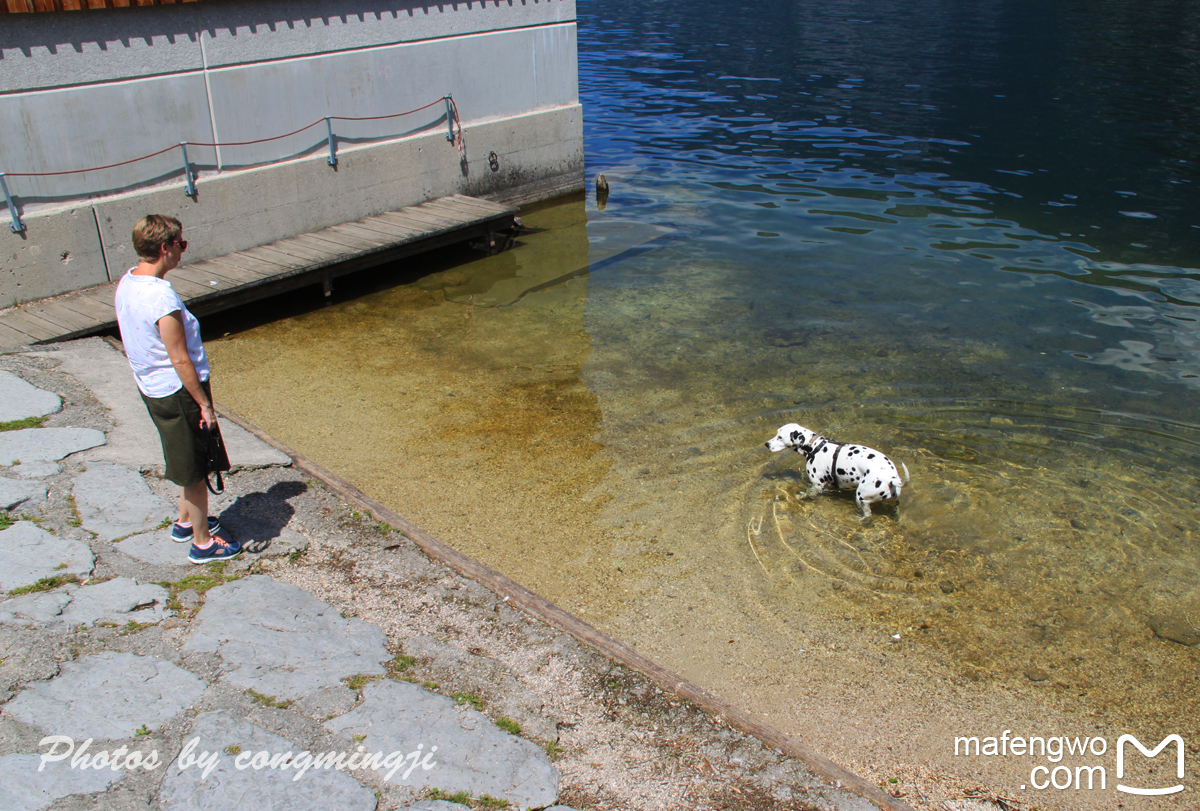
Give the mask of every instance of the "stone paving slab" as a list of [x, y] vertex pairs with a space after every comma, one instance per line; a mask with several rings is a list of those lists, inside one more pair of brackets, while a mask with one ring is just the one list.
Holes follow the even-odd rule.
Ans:
[[96, 534], [100, 540], [109, 541], [157, 527], [166, 519], [177, 515], [177, 508], [153, 492], [139, 473], [126, 467], [107, 463], [90, 463], [86, 470], [73, 478], [73, 493], [83, 528]]
[[175, 566], [186, 567], [191, 565], [188, 559], [191, 543], [177, 543], [171, 538], [170, 529], [164, 529], [133, 535], [115, 544], [114, 548], [140, 561], [160, 566]]
[[325, 728], [347, 739], [359, 740], [368, 752], [419, 751], [432, 752], [437, 765], [430, 769], [418, 768], [395, 774], [393, 782], [407, 775], [405, 782], [419, 789], [438, 788], [451, 794], [465, 790], [475, 797], [488, 794], [524, 808], [544, 808], [558, 799], [559, 775], [544, 751], [532, 742], [501, 730], [482, 713], [411, 683], [385, 679], [364, 686], [364, 700], [355, 710], [324, 723]]
[[[160, 789], [159, 808], [163, 811], [189, 811], [193, 809], [286, 809], [290, 811], [372, 811], [378, 806], [375, 794], [345, 772], [336, 769], [314, 768], [303, 770], [302, 746], [226, 712], [218, 711], [198, 715], [185, 739], [183, 752], [168, 771]], [[260, 759], [261, 768], [255, 768], [255, 756], [265, 752], [268, 759], [294, 752], [297, 768], [274, 768]], [[198, 760], [184, 769], [189, 754]], [[204, 757], [215, 754], [215, 760]]]
[[59, 474], [62, 470], [61, 465], [51, 461], [30, 461], [15, 464], [8, 469], [9, 473], [25, 478], [47, 478]]
[[0, 370], [0, 423], [45, 416], [60, 411], [62, 407], [62, 400], [58, 395], [35, 387], [11, 372]]
[[69, 760], [49, 763], [39, 772], [40, 754], [12, 754], [0, 758], [0, 809], [7, 811], [37, 811], [50, 805], [61, 798], [77, 794], [87, 794], [104, 791], [123, 777], [125, 773], [121, 771], [70, 768]]
[[48, 491], [48, 485], [43, 482], [23, 481], [0, 476], [0, 510], [11, 510], [17, 507], [31, 508], [44, 501]]
[[[107, 446], [88, 453], [88, 460], [108, 461], [141, 470], [161, 469], [163, 462], [160, 440], [135, 383], [127, 360], [121, 352], [102, 339], [93, 338], [70, 342], [51, 352], [37, 354], [60, 361], [60, 368], [86, 386], [99, 401], [110, 410], [114, 423]], [[257, 438], [234, 423], [227, 420], [219, 423], [233, 469], [291, 465], [291, 458]], [[212, 380], [215, 400], [221, 401], [219, 374]]]
[[80, 626], [94, 626], [100, 623], [113, 623], [123, 625], [131, 621], [142, 623], [157, 623], [173, 614], [165, 606], [170, 593], [165, 588], [151, 584], [140, 584], [128, 577], [118, 577], [100, 584], [82, 586], [70, 585], [48, 592], [27, 595], [0, 602], [0, 624], [31, 626], [58, 626], [70, 628]]
[[206, 688], [204, 682], [173, 664], [151, 657], [108, 651], [62, 663], [60, 674], [51, 680], [32, 684], [4, 706], [4, 715], [38, 728], [50, 735], [66, 735], [78, 741], [87, 739], [112, 740], [130, 738], [144, 725], [153, 731], [196, 703]]
[[384, 633], [377, 627], [356, 619], [343, 618], [336, 609], [305, 591], [262, 575], [254, 575], [208, 590], [205, 605], [196, 616], [197, 630], [184, 646], [184, 651], [217, 653], [226, 667], [221, 679], [242, 688], [280, 699], [296, 700], [341, 683], [341, 679], [358, 674], [381, 675], [386, 672], [381, 662], [391, 659]]
[[8, 529], [0, 532], [0, 591], [10, 591], [21, 586], [32, 585], [41, 579], [61, 575], [87, 576], [92, 573], [95, 563], [95, 557], [88, 545], [80, 541], [60, 538], [42, 529], [30, 521], [19, 521]]
[[9, 466], [18, 461], [25, 463], [35, 461], [56, 461], [74, 453], [103, 445], [106, 441], [104, 433], [95, 429], [81, 428], [30, 428], [12, 431], [0, 432], [0, 466]]

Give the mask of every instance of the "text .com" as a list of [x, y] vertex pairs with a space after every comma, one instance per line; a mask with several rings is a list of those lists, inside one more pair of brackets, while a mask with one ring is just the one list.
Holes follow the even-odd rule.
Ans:
[[[955, 737], [954, 752], [956, 757], [985, 758], [1017, 758], [1032, 761], [1026, 784], [1021, 785], [1022, 789], [1061, 791], [1081, 791], [1108, 790], [1110, 785], [1110, 767], [1115, 767], [1113, 786], [1118, 792], [1147, 796], [1171, 795], [1185, 790], [1185, 742], [1179, 734], [1171, 734], [1147, 747], [1134, 735], [1122, 734], [1112, 748], [1104, 737], [1030, 736], [1013, 735], [1010, 729], [999, 735]], [[1143, 767], [1161, 755], [1156, 769]], [[1137, 772], [1136, 780], [1132, 774], [1127, 778], [1126, 771]]]

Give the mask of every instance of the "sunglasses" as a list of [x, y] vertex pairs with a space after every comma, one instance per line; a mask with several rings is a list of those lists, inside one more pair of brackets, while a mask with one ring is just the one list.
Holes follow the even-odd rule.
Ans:
[[173, 244], [178, 246], [181, 252], [186, 251], [188, 244], [187, 240], [178, 239], [174, 239], [168, 244]]

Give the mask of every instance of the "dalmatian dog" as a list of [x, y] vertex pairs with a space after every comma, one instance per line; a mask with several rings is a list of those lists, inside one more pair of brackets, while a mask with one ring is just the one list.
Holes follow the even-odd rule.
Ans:
[[767, 441], [766, 446], [771, 452], [778, 452], [790, 447], [807, 458], [806, 472], [810, 482], [808, 496], [813, 497], [826, 490], [855, 489], [855, 499], [865, 522], [871, 517], [871, 504], [882, 501], [898, 501], [903, 487], [909, 481], [909, 471], [903, 463], [905, 477], [902, 481], [895, 465], [885, 454], [866, 446], [836, 442], [795, 423], [790, 423], [781, 427], [774, 438]]

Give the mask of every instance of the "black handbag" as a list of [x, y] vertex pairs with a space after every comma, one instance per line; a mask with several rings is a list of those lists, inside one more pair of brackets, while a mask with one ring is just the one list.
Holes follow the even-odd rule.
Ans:
[[[229, 471], [231, 466], [220, 431], [219, 425], [215, 424], [211, 427], [205, 423], [201, 423], [201, 429], [206, 445], [206, 484], [210, 492], [215, 495], [221, 495], [224, 491], [222, 472]], [[211, 482], [208, 476], [215, 473], [216, 479], [216, 489]]]

